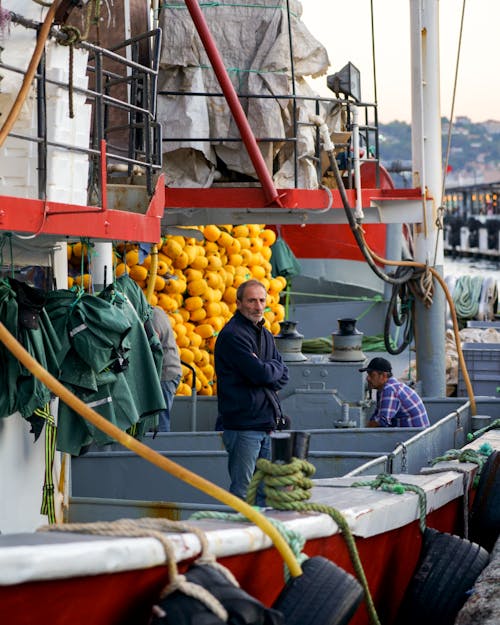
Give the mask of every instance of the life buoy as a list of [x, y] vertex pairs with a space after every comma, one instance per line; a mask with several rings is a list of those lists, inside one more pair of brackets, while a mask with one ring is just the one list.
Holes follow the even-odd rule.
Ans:
[[471, 539], [476, 541], [489, 551], [491, 551], [500, 534], [500, 451], [494, 451], [488, 458], [482, 468], [479, 480], [469, 518], [469, 526]]
[[489, 561], [489, 554], [483, 547], [466, 539], [427, 528], [424, 535], [421, 556], [415, 573], [406, 591], [395, 625], [453, 625], [458, 612], [467, 599], [467, 593], [473, 586], [477, 578]]
[[283, 614], [286, 625], [347, 625], [352, 617], [363, 596], [362, 587], [354, 577], [330, 561], [320, 556], [316, 556], [302, 563], [303, 575], [292, 579], [285, 587], [272, 607]]

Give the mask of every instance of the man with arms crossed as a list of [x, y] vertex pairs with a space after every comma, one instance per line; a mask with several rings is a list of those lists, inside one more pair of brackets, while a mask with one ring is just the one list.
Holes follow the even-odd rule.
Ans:
[[[266, 306], [266, 290], [262, 283], [252, 279], [241, 284], [237, 289], [236, 312], [220, 333], [215, 344], [215, 369], [217, 378], [218, 420], [217, 428], [223, 428], [223, 441], [228, 454], [228, 468], [231, 482], [230, 492], [245, 500], [249, 483], [253, 475], [257, 458], [271, 458], [270, 433], [275, 430], [277, 421], [282, 413], [277, 391], [285, 386], [289, 378], [288, 371], [276, 347], [273, 336], [264, 326], [263, 314]], [[264, 505], [263, 494], [258, 491], [256, 499], [257, 505]]]

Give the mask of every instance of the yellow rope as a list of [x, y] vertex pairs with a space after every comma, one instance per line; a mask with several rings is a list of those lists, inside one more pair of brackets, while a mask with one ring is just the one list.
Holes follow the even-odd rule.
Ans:
[[270, 539], [285, 561], [293, 578], [302, 575], [302, 570], [292, 551], [277, 529], [257, 510], [229, 492], [163, 456], [132, 437], [105, 419], [66, 388], [32, 357], [7, 329], [4, 325], [0, 322], [0, 340], [6, 347], [33, 375], [40, 380], [57, 396], [87, 421], [124, 446], [163, 470], [240, 512], [262, 530]]
[[374, 260], [384, 265], [415, 267], [429, 271], [442, 288], [449, 306], [458, 358], [471, 407], [471, 414], [476, 416], [477, 412], [476, 403], [472, 386], [466, 365], [462, 349], [458, 323], [454, 302], [450, 292], [443, 278], [434, 268], [422, 263], [414, 261], [397, 261], [386, 259], [381, 257], [368, 247], [364, 235], [362, 228], [360, 226], [359, 231], [364, 243], [366, 249]]
[[147, 288], [146, 293], [146, 299], [150, 305], [151, 303], [155, 288], [155, 283], [157, 274], [158, 262], [158, 248], [157, 244], [153, 244], [151, 248], [151, 263], [149, 268]]

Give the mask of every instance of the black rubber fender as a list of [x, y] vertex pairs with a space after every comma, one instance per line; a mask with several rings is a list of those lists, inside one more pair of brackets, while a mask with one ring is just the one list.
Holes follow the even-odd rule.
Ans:
[[225, 625], [269, 625], [285, 625], [283, 615], [276, 610], [267, 607], [230, 581], [225, 574], [209, 565], [198, 565], [194, 564], [185, 575], [187, 580], [208, 590], [214, 598], [218, 600], [227, 611], [229, 620], [225, 623], [200, 601], [179, 591], [175, 591], [159, 601], [157, 605], [165, 614], [161, 616], [154, 615], [149, 625]]
[[489, 553], [478, 544], [463, 538], [427, 528], [425, 532], [420, 560], [415, 573], [404, 596], [395, 625], [453, 625], [458, 612], [467, 599], [467, 593], [473, 586], [477, 578], [489, 561]]
[[363, 596], [363, 591], [359, 582], [351, 575], [324, 557], [316, 556], [301, 563], [303, 574], [290, 580], [286, 585], [272, 606], [284, 615], [286, 625], [347, 625], [351, 619]]
[[482, 468], [475, 496], [469, 518], [469, 530], [470, 538], [491, 552], [500, 534], [500, 451], [494, 451], [489, 456]]

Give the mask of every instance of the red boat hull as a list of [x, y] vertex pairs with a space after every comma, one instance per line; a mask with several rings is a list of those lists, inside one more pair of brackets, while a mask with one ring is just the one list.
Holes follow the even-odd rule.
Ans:
[[[168, 581], [168, 567], [158, 566], [149, 569], [57, 580], [32, 582], [10, 586], [0, 586], [0, 602], [4, 622], [21, 625], [69, 625], [148, 625], [151, 607]], [[421, 535], [418, 524], [414, 522], [401, 528], [369, 538], [357, 538], [356, 543], [378, 614], [384, 625], [390, 625], [393, 621], [407, 585], [417, 564], [421, 543]], [[268, 606], [272, 605], [282, 588], [278, 581], [283, 578], [283, 561], [275, 548], [242, 555], [220, 558], [219, 562], [230, 568], [244, 589]], [[354, 573], [345, 542], [340, 534], [325, 538], [320, 538], [308, 541], [304, 550], [309, 556], [324, 556], [349, 572]], [[462, 511], [457, 499], [428, 515], [428, 525], [443, 531], [454, 532]], [[368, 614], [362, 601], [350, 625], [369, 625]], [[183, 562], [184, 570], [190, 562]]]
[[[349, 225], [329, 224], [307, 224], [303, 225], [280, 225], [281, 235], [298, 259], [340, 259], [364, 262], [364, 258], [359, 248]], [[376, 176], [377, 170], [375, 161], [367, 161], [361, 165], [361, 183], [363, 188], [394, 189], [394, 184], [387, 170], [383, 166], [379, 167], [380, 177], [377, 185]], [[386, 224], [371, 224], [364, 227], [365, 237], [369, 247], [380, 256], [385, 256], [386, 248]]]

